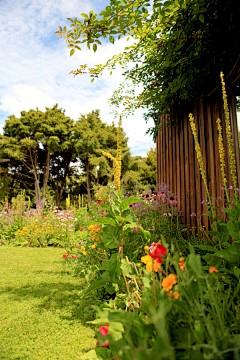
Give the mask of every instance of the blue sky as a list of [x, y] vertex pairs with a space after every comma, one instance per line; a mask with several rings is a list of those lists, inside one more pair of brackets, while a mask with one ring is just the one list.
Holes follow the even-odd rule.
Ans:
[[[77, 69], [80, 64], [86, 63], [91, 66], [107, 61], [110, 57], [123, 51], [125, 46], [129, 46], [125, 39], [121, 39], [114, 44], [107, 42], [100, 46], [95, 54], [84, 46], [82, 51], [76, 51], [72, 57], [69, 56], [70, 50], [63, 39], [59, 40], [54, 32], [58, 30], [58, 26], [69, 27], [70, 23], [66, 18], [80, 18], [80, 13], [88, 13], [91, 9], [97, 14], [110, 2], [106, 0], [14, 0], [0, 0], [0, 21], [1, 25], [0, 40], [1, 47], [0, 62], [0, 132], [9, 114], [20, 117], [20, 111], [38, 108], [44, 112], [45, 106], [51, 107], [57, 103], [60, 108], [66, 109], [66, 115], [77, 121], [80, 113], [86, 113], [99, 108], [103, 122], [112, 123], [114, 116], [109, 114], [111, 110], [107, 102], [113, 92], [123, 80], [120, 67], [116, 69], [111, 77], [108, 72], [92, 83], [87, 75], [73, 77], [70, 71]], [[147, 125], [143, 118], [141, 109], [135, 115], [123, 120], [123, 127], [129, 139], [129, 144], [132, 154], [145, 156], [147, 151], [155, 145], [149, 135], [145, 135], [147, 129], [154, 124], [150, 120]]]

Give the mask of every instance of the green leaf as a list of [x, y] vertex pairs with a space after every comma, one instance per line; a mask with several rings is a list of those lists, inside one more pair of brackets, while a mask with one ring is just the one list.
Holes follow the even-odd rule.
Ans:
[[130, 206], [128, 205], [131, 205], [137, 202], [142, 201], [145, 199], [139, 198], [135, 197], [137, 198], [130, 198], [125, 200], [121, 203], [119, 208], [121, 212], [127, 208]]
[[119, 276], [120, 274], [120, 257], [119, 253], [116, 253], [112, 255], [109, 261], [109, 276], [112, 281], [114, 280], [114, 278]]
[[110, 42], [114, 44], [114, 37], [112, 36], [109, 37]]
[[219, 250], [215, 248], [216, 247], [205, 245], [197, 245], [193, 247], [198, 248], [199, 248], [199, 249], [208, 251], [212, 252], [216, 252]]
[[129, 263], [126, 259], [122, 259], [121, 261], [121, 265], [120, 267], [122, 271], [125, 276], [131, 278], [135, 278], [136, 276], [136, 274], [133, 264]]
[[82, 13], [79, 15], [85, 18], [88, 19], [88, 15], [84, 13]]
[[95, 44], [93, 44], [93, 51], [96, 52], [97, 50], [97, 45]]
[[231, 237], [236, 240], [239, 240], [239, 224], [238, 222], [234, 222], [231, 220], [229, 220], [227, 224], [227, 228]]
[[204, 23], [204, 15], [202, 13], [199, 17], [200, 22]]
[[98, 280], [93, 283], [85, 292], [84, 290], [84, 295], [87, 292], [89, 292], [93, 290], [106, 285], [109, 281], [110, 280], [106, 280], [102, 279], [103, 280]]
[[105, 224], [109, 225], [116, 226], [116, 224], [114, 220], [110, 218], [105, 216], [106, 217], [100, 218], [99, 218], [95, 221], [90, 223], [90, 225], [93, 224]]
[[81, 48], [79, 46], [75, 45], [75, 48], [79, 50], [81, 50]]
[[111, 249], [118, 248], [117, 242], [118, 243], [120, 247], [121, 242], [120, 237], [120, 232], [117, 228], [110, 225], [105, 227], [103, 233], [103, 241], [104, 245], [107, 249]]
[[87, 46], [90, 51], [90, 45], [88, 41]]
[[75, 50], [76, 49], [72, 49], [70, 52], [70, 56], [72, 56], [74, 54]]
[[208, 213], [202, 214], [205, 216], [213, 217], [213, 212], [211, 211], [206, 212]]
[[109, 322], [109, 331], [114, 341], [118, 341], [122, 338], [122, 334], [124, 331], [123, 324], [119, 322]]
[[126, 218], [119, 216], [115, 216], [116, 220], [118, 220], [118, 221], [123, 223], [126, 222], [130, 223], [131, 221]]

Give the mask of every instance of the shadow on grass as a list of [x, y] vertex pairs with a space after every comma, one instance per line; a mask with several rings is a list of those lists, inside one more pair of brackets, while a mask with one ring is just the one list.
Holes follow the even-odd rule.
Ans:
[[40, 300], [37, 306], [33, 304], [33, 308], [36, 307], [36, 311], [39, 313], [46, 311], [57, 312], [59, 317], [71, 321], [78, 321], [85, 322], [94, 319], [95, 312], [91, 306], [100, 304], [100, 300], [96, 300], [96, 292], [85, 294], [83, 298], [80, 298], [80, 294], [83, 289], [83, 285], [75, 285], [64, 282], [58, 281], [56, 282], [39, 282], [35, 285], [27, 285], [19, 288], [13, 287], [7, 287], [3, 292], [7, 293], [12, 296], [10, 300], [19, 302], [26, 300], [36, 299]]

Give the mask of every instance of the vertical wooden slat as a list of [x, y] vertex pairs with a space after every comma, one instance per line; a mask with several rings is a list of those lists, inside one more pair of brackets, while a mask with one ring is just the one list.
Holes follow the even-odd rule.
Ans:
[[[198, 113], [199, 125], [200, 145], [202, 153], [203, 164], [203, 168], [204, 168], [206, 183], [207, 181], [207, 165], [206, 146], [206, 137], [204, 119], [204, 114], [203, 103], [202, 99], [200, 99], [198, 105]], [[201, 175], [202, 191], [202, 199], [207, 199], [207, 190], [202, 177]], [[202, 224], [205, 228], [206, 229], [208, 222], [208, 217], [204, 216], [202, 216]]]
[[159, 183], [162, 183], [163, 181], [163, 150], [162, 152], [163, 144], [163, 132], [161, 128], [160, 135], [160, 149], [159, 147], [160, 155], [160, 172]]
[[184, 138], [183, 121], [183, 117], [180, 122], [179, 127], [180, 133], [179, 131], [180, 141], [180, 159], [181, 173], [180, 177], [181, 189], [181, 207], [182, 213], [184, 217], [184, 221], [186, 224], [186, 200], [185, 181], [185, 173], [184, 154]]
[[[190, 182], [190, 216], [192, 213], [195, 214], [197, 213], [196, 206], [196, 192], [195, 173], [195, 153], [194, 140], [190, 125], [189, 118], [188, 120], [188, 131], [189, 137], [188, 135], [189, 143], [189, 162]], [[196, 227], [196, 217], [192, 216], [190, 220], [191, 221], [191, 225], [192, 227]]]
[[190, 224], [190, 183], [189, 164], [189, 144], [188, 125], [188, 121], [186, 112], [184, 112], [184, 121], [183, 125], [184, 137], [184, 156], [185, 178], [185, 188], [186, 208], [185, 213], [186, 215], [186, 224]]
[[165, 123], [165, 119], [164, 117], [163, 132], [163, 144], [162, 148], [163, 158], [163, 182], [166, 183], [166, 157], [165, 159], [166, 155], [166, 134]]
[[169, 184], [171, 192], [173, 192], [173, 170], [172, 153], [172, 125], [170, 125], [168, 129], [169, 139]]
[[167, 126], [167, 119], [166, 122], [166, 182], [169, 186], [170, 185], [169, 182], [170, 182], [169, 179], [169, 172], [170, 174], [169, 169], [170, 171], [169, 166], [169, 128]]
[[[223, 197], [223, 192], [221, 189], [222, 185], [223, 187], [220, 165], [220, 160], [218, 144], [218, 136], [217, 125], [216, 120], [220, 117], [218, 99], [217, 101], [217, 97], [214, 103], [213, 101], [212, 111], [212, 115], [213, 133], [214, 141], [215, 155], [215, 159], [216, 179], [215, 185], [216, 189], [216, 197]], [[219, 217], [223, 216], [222, 215], [220, 210], [219, 208], [218, 213]]]
[[234, 146], [236, 162], [236, 170], [238, 189], [240, 186], [240, 166], [239, 149], [239, 145], [238, 128], [236, 112], [236, 101], [234, 92], [233, 89], [230, 93], [230, 97], [229, 106], [230, 113], [231, 125], [233, 137]]
[[[209, 187], [209, 192], [211, 197], [215, 197], [215, 157], [214, 144], [212, 128], [212, 122], [211, 109], [210, 104], [208, 100], [206, 100], [204, 108], [205, 126], [206, 147], [207, 157], [207, 183]], [[210, 223], [209, 218], [205, 229], [210, 230]]]
[[177, 180], [176, 177], [176, 138], [175, 133], [176, 135], [176, 129], [174, 125], [172, 127], [172, 143], [173, 151], [172, 155], [173, 167], [173, 191], [176, 195], [177, 192], [176, 185]]
[[175, 129], [176, 129], [175, 133], [176, 139], [176, 169], [177, 167], [176, 176], [177, 188], [178, 202], [178, 206], [179, 210], [183, 210], [181, 208], [181, 194], [180, 177], [180, 157], [179, 140], [179, 125], [177, 122]]
[[[201, 183], [201, 177], [199, 165], [196, 152], [195, 150], [195, 180], [196, 186], [195, 184], [196, 198], [196, 212], [197, 218], [201, 221], [202, 221], [202, 217], [201, 219], [202, 213], [202, 204], [201, 206], [202, 198], [202, 193], [201, 188], [202, 190]], [[197, 101], [194, 101], [193, 115], [194, 117], [195, 122], [196, 130], [198, 141], [199, 143], [199, 124], [198, 113], [197, 108], [198, 110]], [[199, 223], [197, 223], [197, 232], [199, 229]]]

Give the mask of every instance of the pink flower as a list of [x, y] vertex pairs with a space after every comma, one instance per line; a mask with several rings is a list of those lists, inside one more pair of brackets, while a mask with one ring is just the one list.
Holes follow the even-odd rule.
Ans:
[[108, 323], [106, 323], [106, 327], [102, 326], [100, 326], [99, 331], [101, 335], [106, 336], [107, 336], [109, 331], [109, 327]]
[[72, 255], [72, 258], [77, 258], [77, 256], [76, 255]]
[[67, 255], [63, 255], [63, 258], [68, 258], [68, 253]]
[[166, 211], [163, 215], [163, 216], [167, 216], [168, 214]]

